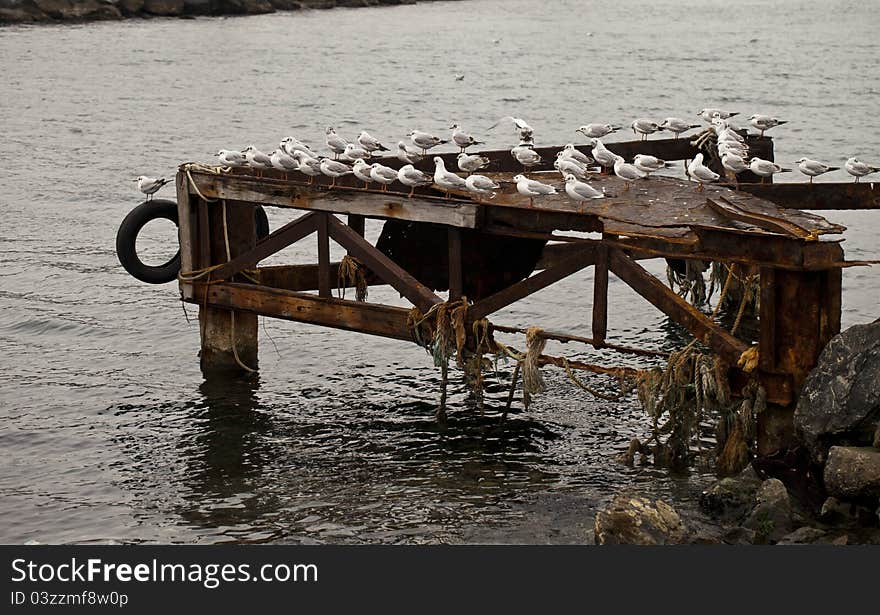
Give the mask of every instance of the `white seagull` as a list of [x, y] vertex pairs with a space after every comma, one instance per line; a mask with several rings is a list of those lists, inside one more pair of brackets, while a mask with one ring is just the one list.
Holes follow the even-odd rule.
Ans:
[[604, 168], [610, 168], [614, 166], [617, 155], [607, 149], [599, 138], [595, 138], [591, 140], [592, 151], [591, 152], [594, 159]]
[[726, 152], [721, 155], [721, 161], [723, 168], [735, 175], [737, 175], [749, 169], [749, 165], [743, 157], [733, 152]]
[[398, 180], [403, 184], [411, 188], [408, 196], [412, 197], [415, 187], [422, 186], [430, 186], [433, 182], [433, 178], [429, 175], [421, 171], [414, 168], [412, 164], [407, 164], [398, 169]]
[[358, 159], [363, 159], [371, 157], [371, 151], [368, 150], [353, 143], [347, 143], [343, 151], [338, 157], [338, 159], [347, 162], [352, 162]]
[[699, 183], [697, 191], [702, 192], [704, 189], [704, 184], [716, 181], [720, 178], [719, 174], [714, 172], [703, 164], [703, 153], [698, 153], [690, 163], [687, 168], [688, 174], [691, 178]]
[[646, 140], [648, 135], [665, 129], [653, 121], [645, 118], [641, 118], [633, 121], [631, 125], [634, 134], [641, 134], [641, 140]]
[[280, 142], [280, 148], [289, 156], [293, 157], [295, 151], [302, 151], [313, 158], [317, 156], [311, 149], [310, 147], [292, 136], [288, 136]]
[[231, 167], [242, 167], [247, 165], [247, 160], [245, 156], [242, 152], [238, 151], [221, 149], [215, 154], [222, 166]]
[[484, 142], [477, 141], [472, 135], [463, 131], [458, 124], [453, 124], [450, 128], [452, 131], [452, 141], [459, 147], [461, 152], [465, 152], [467, 148], [473, 145], [483, 144]]
[[434, 157], [435, 168], [434, 177], [434, 183], [443, 189], [446, 193], [447, 198], [449, 198], [449, 193], [451, 189], [466, 190], [466, 183], [465, 179], [456, 174], [446, 170], [443, 159], [438, 156]]
[[855, 182], [859, 182], [860, 178], [866, 175], [880, 171], [880, 167], [872, 166], [861, 161], [854, 157], [850, 157], [845, 164], [845, 168], [847, 172], [855, 177]]
[[810, 183], [812, 183], [814, 177], [833, 171], [841, 169], [838, 167], [833, 167], [812, 159], [803, 157], [795, 161], [799, 170], [810, 178]]
[[171, 180], [164, 178], [157, 178], [146, 176], [139, 176], [134, 181], [136, 180], [138, 189], [148, 197], [149, 201], [155, 193]]
[[398, 179], [398, 171], [390, 167], [377, 163], [371, 164], [370, 175], [374, 182], [382, 184], [382, 190], [386, 192], [389, 185]]
[[354, 176], [358, 179], [364, 182], [364, 187], [366, 190], [373, 181], [371, 174], [371, 165], [367, 163], [361, 158], [359, 158], [353, 163], [352, 169]]
[[770, 177], [776, 173], [787, 172], [791, 171], [791, 169], [786, 169], [775, 163], [767, 160], [761, 159], [757, 157], [753, 157], [749, 162], [749, 168], [752, 172], [761, 177], [761, 181], [763, 184], [765, 178]]
[[669, 117], [664, 119], [659, 125], [661, 129], [667, 130], [673, 133], [676, 139], [683, 133], [691, 129], [699, 128], [700, 124], [692, 124], [685, 120], [673, 117]]
[[337, 134], [333, 127], [328, 127], [325, 132], [326, 134], [326, 143], [328, 147], [334, 154], [336, 158], [345, 151], [346, 146], [348, 142]]
[[530, 147], [530, 144], [521, 143], [521, 144], [511, 149], [511, 153], [516, 160], [523, 166], [529, 168], [539, 164], [542, 160], [541, 156], [536, 151]]
[[406, 135], [410, 137], [413, 144], [422, 149], [422, 155], [426, 155], [428, 149], [432, 148], [438, 145], [444, 144], [448, 142], [448, 140], [444, 140], [429, 133], [416, 130], [412, 130]]
[[336, 179], [339, 177], [353, 173], [352, 168], [346, 164], [338, 161], [325, 158], [320, 163], [320, 170], [324, 175], [333, 178], [329, 187], [334, 187]]
[[581, 133], [588, 138], [600, 138], [612, 133], [620, 129], [620, 127], [607, 124], [590, 123], [579, 127], [576, 131]]
[[365, 150], [371, 153], [377, 151], [390, 151], [384, 145], [365, 131], [362, 131], [357, 138], [357, 143]]
[[424, 158], [423, 157], [419, 150], [407, 146], [405, 142], [399, 140], [396, 154], [398, 159], [406, 164], [415, 164]]
[[516, 183], [517, 191], [521, 194], [529, 197], [529, 207], [534, 207], [533, 197], [558, 194], [553, 186], [529, 179], [524, 174], [518, 174], [512, 178]]
[[249, 145], [242, 153], [245, 157], [249, 166], [256, 169], [267, 169], [272, 168], [271, 160], [268, 155], [259, 150], [254, 145]]
[[556, 161], [554, 161], [554, 168], [564, 177], [568, 175], [573, 175], [579, 179], [586, 179], [589, 175], [588, 169], [582, 165], [575, 159], [566, 157], [563, 152], [558, 152]]
[[495, 190], [501, 186], [486, 176], [474, 174], [467, 177], [465, 181], [467, 190], [480, 195], [489, 195], [489, 199], [495, 197]]
[[533, 129], [524, 119], [511, 116], [505, 116], [486, 130], [492, 130], [492, 129], [503, 123], [512, 123], [519, 132], [521, 139], [527, 139], [533, 135]]
[[623, 157], [618, 155], [615, 159], [614, 168], [615, 175], [624, 180], [626, 183], [625, 191], [629, 190], [630, 183], [640, 179], [645, 179], [649, 175], [635, 166], [626, 162]]
[[270, 155], [270, 162], [275, 169], [285, 172], [298, 170], [299, 166], [297, 160], [293, 158], [281, 149], [275, 149]]
[[673, 164], [666, 161], [650, 155], [641, 154], [637, 154], [634, 159], [633, 163], [636, 168], [649, 175], [652, 172], [673, 166]]
[[595, 163], [595, 160], [578, 150], [572, 143], [567, 143], [558, 155], [557, 153], [557, 158], [561, 153], [564, 157], [573, 159], [585, 167]]
[[470, 155], [463, 152], [458, 154], [457, 159], [456, 158], [458, 169], [469, 174], [470, 174], [487, 167], [491, 162], [489, 158], [479, 155]]
[[321, 165], [321, 161], [317, 158], [313, 157], [302, 151], [296, 151], [293, 157], [299, 162], [299, 171], [309, 177], [309, 184], [313, 184], [314, 178], [322, 174]]
[[605, 193], [596, 189], [589, 184], [578, 180], [576, 176], [572, 174], [565, 175], [565, 191], [569, 197], [579, 203], [582, 203], [588, 200], [604, 198]]
[[748, 121], [752, 126], [760, 131], [760, 135], [763, 136], [764, 132], [776, 126], [787, 123], [787, 121], [765, 115], [754, 114], [748, 118]]
[[711, 123], [713, 117], [718, 117], [725, 120], [730, 118], [739, 114], [739, 112], [731, 112], [716, 108], [705, 108], [696, 113], [697, 116], [702, 118], [705, 122]]

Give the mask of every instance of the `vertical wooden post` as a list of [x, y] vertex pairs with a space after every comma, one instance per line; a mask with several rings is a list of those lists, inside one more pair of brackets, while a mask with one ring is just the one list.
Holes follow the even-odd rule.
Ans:
[[760, 269], [760, 295], [759, 302], [760, 306], [759, 323], [760, 328], [759, 349], [759, 366], [762, 371], [771, 372], [776, 371], [776, 293], [775, 270], [768, 267]]
[[461, 231], [457, 228], [450, 227], [448, 230], [448, 266], [449, 300], [454, 301], [461, 299], [463, 292], [462, 248], [462, 244]]
[[[195, 247], [197, 243], [197, 225], [195, 209], [189, 197], [188, 180], [185, 173], [178, 172], [176, 179], [176, 185], [178, 212], [178, 228], [181, 264], [181, 272], [192, 272], [195, 268]], [[193, 284], [181, 282], [180, 287], [181, 294], [183, 299], [190, 300], [194, 298]]]
[[[201, 329], [201, 341], [200, 362], [203, 374], [206, 378], [231, 373], [245, 373], [258, 368], [258, 320], [255, 314], [201, 305], [199, 314]], [[205, 238], [206, 253], [212, 262], [199, 262], [200, 267], [225, 262], [253, 248], [256, 242], [255, 217], [255, 207], [246, 205], [226, 205], [222, 202], [207, 203], [201, 202], [199, 214], [200, 237]]]
[[348, 226], [353, 230], [359, 235], [363, 237], [365, 232], [365, 218], [363, 215], [353, 214], [348, 214]]
[[328, 224], [327, 213], [320, 213], [317, 219], [318, 264], [319, 297], [331, 298], [330, 273], [329, 239]]
[[608, 283], [609, 257], [607, 245], [600, 245], [596, 251], [596, 260], [594, 268], [594, 285], [592, 315], [592, 338], [598, 341], [604, 341], [607, 334], [607, 303]]

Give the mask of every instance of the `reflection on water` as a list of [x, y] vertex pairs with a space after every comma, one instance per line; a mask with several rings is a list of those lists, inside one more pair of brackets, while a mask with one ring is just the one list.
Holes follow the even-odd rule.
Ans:
[[[47, 154], [5, 158], [0, 223], [0, 447], [7, 462], [0, 472], [0, 540], [7, 542], [462, 542], [582, 542], [596, 508], [621, 489], [643, 490], [687, 508], [710, 478], [700, 467], [680, 478], [649, 467], [625, 468], [614, 460], [632, 437], [645, 438], [648, 422], [632, 395], [616, 403], [598, 402], [554, 370], [544, 370], [549, 390], [524, 411], [519, 393], [507, 421], [501, 423], [511, 366], [503, 363], [487, 381], [486, 406], [481, 414], [458, 379], [451, 382], [448, 423], [434, 422], [440, 377], [425, 352], [408, 344], [293, 323], [263, 322], [260, 379], [203, 382], [197, 363], [198, 325], [184, 318], [174, 287], [141, 285], [121, 271], [113, 250], [115, 231], [125, 212], [141, 200], [130, 182], [137, 174], [171, 174], [182, 160], [207, 160], [216, 149], [254, 145], [270, 149], [287, 133], [321, 145], [325, 126], [333, 124], [349, 139], [362, 129], [392, 144], [413, 128], [444, 132], [453, 118], [497, 148], [513, 145], [511, 133], [484, 129], [509, 114], [527, 118], [542, 145], [573, 141], [575, 126], [597, 121], [628, 124], [634, 117], [692, 116], [700, 107], [721, 105], [790, 119], [774, 131], [777, 159], [787, 164], [803, 155], [837, 165], [851, 155], [876, 156], [876, 92], [865, 85], [880, 59], [873, 6], [798, 0], [796, 11], [787, 3], [704, 1], [692, 20], [682, 20], [680, 1], [600, 3], [560, 0], [551, 11], [535, 0], [479, 0], [359, 10], [309, 11], [238, 19], [156, 20], [55, 27], [0, 28], [0, 64], [12, 96], [0, 96], [0, 124], [9, 151], [31, 152], [36, 144], [52, 144]], [[592, 276], [585, 270], [502, 311], [495, 323], [588, 334]], [[615, 342], [668, 351], [687, 343], [685, 332], [612, 276], [609, 282], [609, 332]], [[852, 267], [844, 272], [844, 326], [875, 320], [880, 271]], [[875, 212], [825, 212], [850, 228], [844, 248], [852, 259], [877, 259]], [[549, 342], [547, 353], [615, 365], [650, 366], [646, 359]], [[313, 243], [285, 253], [288, 262], [313, 262]], [[606, 376], [584, 375], [587, 384], [612, 393], [617, 385]], [[376, 286], [370, 299], [400, 305], [398, 293]], [[270, 224], [276, 229], [295, 214], [270, 209]], [[156, 251], [174, 252], [176, 237], [156, 237]], [[825, 69], [817, 72], [804, 48], [825, 59]], [[663, 279], [664, 262], [644, 261], [645, 267]], [[427, 39], [411, 23], [431, 23], [435, 33]], [[325, 38], [330, 28], [348, 43], [343, 48]], [[218, 45], [238, 50], [218, 61]], [[723, 310], [722, 322], [731, 326], [736, 310]], [[523, 337], [504, 336], [505, 341], [522, 349]], [[380, 226], [368, 224], [367, 236], [376, 239]], [[70, 56], [88, 71], [70, 71]]]

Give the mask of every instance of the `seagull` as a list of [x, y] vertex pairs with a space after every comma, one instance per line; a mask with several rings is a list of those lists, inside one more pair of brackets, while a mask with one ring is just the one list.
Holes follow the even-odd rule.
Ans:
[[148, 200], [151, 200], [153, 194], [171, 180], [164, 178], [157, 178], [145, 176], [139, 176], [133, 181], [136, 181], [138, 189], [148, 197]]
[[215, 154], [222, 166], [233, 167], [242, 167], [247, 165], [247, 160], [244, 154], [239, 151], [221, 149]]
[[364, 182], [364, 189], [368, 188], [373, 179], [371, 175], [371, 165], [367, 163], [361, 158], [359, 158], [353, 163], [352, 169], [354, 176]]
[[314, 158], [316, 155], [311, 149], [311, 148], [297, 139], [291, 136], [289, 136], [281, 141], [280, 146], [281, 150], [289, 156], [293, 156], [295, 151], [302, 151]]
[[358, 159], [363, 159], [371, 157], [371, 151], [368, 150], [353, 143], [347, 143], [343, 152], [338, 157], [338, 159], [347, 162], [352, 162]]
[[453, 131], [452, 136], [453, 142], [459, 147], [461, 152], [465, 152], [468, 146], [482, 144], [485, 142], [476, 141], [472, 135], [462, 131], [458, 124], [453, 124], [449, 129]]
[[735, 130], [729, 127], [727, 127], [720, 130], [716, 130], [716, 135], [718, 140], [735, 141], [739, 143], [745, 143], [745, 138]]
[[373, 163], [370, 168], [370, 175], [374, 182], [382, 184], [382, 190], [386, 192], [389, 185], [398, 179], [398, 172], [397, 170], [379, 163]]
[[809, 176], [809, 182], [812, 183], [814, 177], [818, 176], [831, 171], [839, 170], [840, 168], [827, 165], [818, 161], [802, 157], [795, 162], [802, 173]]
[[475, 175], [469, 175], [465, 181], [467, 190], [476, 194], [483, 195], [489, 195], [489, 198], [494, 198], [495, 194], [494, 190], [496, 190], [501, 186], [486, 176], [474, 174]]
[[615, 175], [627, 182], [624, 191], [629, 191], [630, 183], [640, 179], [644, 179], [648, 177], [647, 173], [641, 170], [632, 164], [626, 163], [624, 158], [618, 155], [615, 159], [614, 168]]
[[721, 154], [721, 162], [724, 169], [736, 175], [745, 171], [749, 170], [749, 165], [746, 161], [743, 156], [737, 154], [731, 151]]
[[766, 115], [754, 114], [748, 118], [749, 123], [756, 129], [760, 130], [760, 135], [763, 136], [765, 131], [776, 126], [787, 123], [787, 121], [771, 117]]
[[673, 117], [670, 117], [663, 120], [663, 121], [659, 126], [660, 128], [674, 133], [676, 140], [680, 134], [692, 129], [699, 128], [700, 124], [691, 124], [685, 120]]
[[417, 150], [408, 146], [403, 141], [399, 141], [396, 155], [401, 162], [412, 165], [417, 163], [423, 159], [423, 155]]
[[604, 168], [608, 168], [613, 167], [616, 161], [616, 154], [607, 149], [599, 138], [595, 138], [591, 140], [592, 152], [591, 152], [594, 159]]
[[580, 204], [588, 200], [604, 198], [605, 193], [596, 189], [589, 184], [578, 180], [576, 176], [572, 174], [565, 175], [565, 190], [568, 196]]
[[554, 163], [554, 168], [558, 170], [563, 176], [572, 175], [579, 179], [585, 179], [590, 175], [587, 169], [574, 159], [565, 157], [563, 152], [559, 152], [556, 160]]
[[460, 170], [469, 174], [485, 168], [491, 163], [490, 159], [484, 156], [478, 155], [470, 155], [463, 152], [457, 155], [457, 165]]
[[541, 156], [536, 151], [529, 146], [532, 144], [521, 143], [521, 144], [511, 149], [511, 153], [516, 160], [524, 167], [529, 168], [539, 164], [542, 160]]
[[321, 161], [317, 158], [313, 157], [302, 151], [296, 151], [294, 157], [299, 163], [299, 171], [309, 177], [309, 184], [313, 184], [314, 178], [322, 174], [321, 165]]
[[620, 129], [620, 127], [606, 124], [591, 123], [580, 127], [575, 131], [581, 133], [588, 138], [600, 138], [605, 136]]
[[298, 162], [281, 149], [276, 149], [269, 156], [272, 167], [278, 170], [285, 172], [298, 170], [299, 166]]
[[717, 149], [719, 156], [723, 156], [724, 154], [731, 153], [741, 157], [746, 158], [748, 154], [748, 147], [737, 142], [722, 141], [718, 143]]
[[411, 188], [409, 195], [410, 199], [413, 195], [415, 187], [420, 186], [430, 186], [433, 182], [433, 178], [429, 175], [421, 171], [414, 168], [412, 164], [406, 164], [398, 170], [397, 174], [399, 182]]
[[730, 118], [739, 114], [739, 112], [731, 112], [715, 108], [706, 108], [696, 113], [697, 116], [709, 123], [711, 123], [713, 117], [718, 117], [725, 120]]
[[754, 157], [749, 162], [749, 167], [752, 172], [761, 177], [761, 183], [764, 183], [764, 179], [778, 173], [791, 171], [791, 169], [786, 169], [770, 161]]
[[490, 130], [503, 123], [511, 123], [516, 127], [519, 132], [520, 136], [523, 140], [529, 139], [533, 134], [533, 129], [524, 119], [511, 116], [505, 116], [486, 130]]
[[448, 141], [422, 131], [413, 130], [407, 134], [413, 143], [413, 144], [422, 149], [422, 155], [426, 155], [428, 149], [432, 148], [438, 145], [447, 143]]
[[346, 145], [349, 143], [338, 135], [333, 127], [328, 127], [326, 130], [326, 143], [328, 147], [334, 154], [336, 158], [345, 151]]
[[348, 174], [352, 174], [353, 172], [352, 168], [346, 164], [338, 161], [326, 158], [320, 161], [320, 170], [325, 175], [332, 178], [330, 188], [334, 187], [337, 178]]
[[704, 184], [716, 181], [720, 178], [719, 174], [714, 172], [703, 164], [703, 153], [698, 153], [690, 163], [687, 168], [688, 176], [700, 183], [697, 192], [702, 192], [704, 189]]
[[855, 177], [855, 182], [859, 182], [860, 177], [880, 171], [880, 167], [872, 166], [860, 161], [855, 157], [850, 157], [845, 164], [845, 168], [847, 172]]
[[365, 150], [371, 153], [375, 151], [390, 151], [384, 145], [365, 131], [362, 131], [357, 138], [357, 143]]
[[268, 155], [262, 152], [252, 145], [251, 145], [242, 151], [246, 159], [249, 166], [256, 169], [267, 169], [272, 168], [271, 160]]
[[595, 160], [578, 150], [572, 143], [568, 143], [564, 147], [557, 155], [558, 158], [560, 154], [567, 158], [573, 159], [582, 165], [587, 166], [595, 163]]
[[672, 167], [673, 164], [653, 156], [641, 154], [637, 154], [634, 159], [633, 165], [639, 170], [642, 171], [648, 175], [652, 172], [662, 169]]
[[434, 178], [434, 183], [443, 189], [446, 193], [448, 199], [450, 195], [449, 193], [451, 189], [466, 190], [466, 181], [458, 175], [446, 170], [443, 159], [436, 155], [434, 158], [435, 167]]
[[558, 194], [553, 186], [529, 179], [524, 174], [518, 174], [512, 178], [516, 183], [517, 191], [521, 194], [529, 197], [529, 207], [534, 207], [534, 202], [533, 200], [535, 196], [541, 196]]
[[640, 118], [632, 122], [631, 127], [634, 133], [635, 134], [642, 134], [641, 140], [646, 140], [648, 135], [664, 129], [659, 126], [656, 122], [648, 119]]

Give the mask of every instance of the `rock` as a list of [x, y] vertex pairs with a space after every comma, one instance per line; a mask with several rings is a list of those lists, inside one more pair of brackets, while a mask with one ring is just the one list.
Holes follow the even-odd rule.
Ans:
[[842, 521], [851, 519], [853, 516], [853, 505], [849, 503], [844, 503], [832, 496], [827, 498], [823, 503], [818, 517], [823, 521], [830, 523], [839, 523]]
[[743, 527], [734, 527], [725, 532], [722, 537], [722, 541], [726, 544], [735, 545], [739, 545], [754, 544], [756, 537], [756, 531]]
[[756, 494], [757, 504], [742, 525], [747, 528], [754, 530], [756, 534], [755, 541], [758, 544], [775, 543], [792, 530], [792, 510], [790, 498], [782, 482], [777, 479], [768, 479], [762, 483]]
[[250, 15], [271, 13], [275, 11], [275, 8], [269, 0], [212, 0], [212, 9], [215, 14]]
[[700, 505], [703, 510], [714, 519], [729, 522], [739, 522], [753, 509], [756, 503], [756, 494], [761, 484], [761, 480], [752, 467], [748, 467], [736, 477], [730, 477], [722, 479], [700, 495]]
[[144, 0], [115, 0], [114, 4], [124, 16], [132, 16], [140, 14], [143, 10], [144, 6]]
[[596, 516], [594, 530], [596, 544], [626, 544], [649, 545], [681, 544], [686, 541], [687, 531], [679, 515], [671, 506], [660, 500], [652, 502], [644, 498], [618, 495], [605, 510], [600, 511]]
[[874, 504], [880, 497], [880, 450], [872, 447], [851, 447], [835, 446], [830, 449], [824, 472], [824, 479], [825, 487], [832, 496], [846, 499], [869, 500]]
[[804, 526], [786, 535], [779, 540], [778, 545], [811, 544], [816, 542], [826, 537], [826, 532], [820, 529], [807, 526]]
[[878, 425], [874, 435], [872, 446], [876, 448], [880, 449], [880, 423], [878, 423]]
[[93, 20], [120, 19], [122, 15], [118, 8], [106, 0], [33, 0], [33, 4], [52, 19], [73, 21], [82, 20]]
[[864, 446], [872, 444], [880, 418], [880, 397], [877, 384], [880, 380], [880, 322], [851, 327], [831, 340], [821, 354], [817, 365], [807, 378], [794, 415], [795, 428], [799, 438], [807, 448], [815, 462], [821, 463], [825, 460], [829, 447], [836, 445]]
[[183, 14], [184, 8], [184, 0], [144, 0], [143, 11], [148, 14], [162, 16], [177, 16]]

